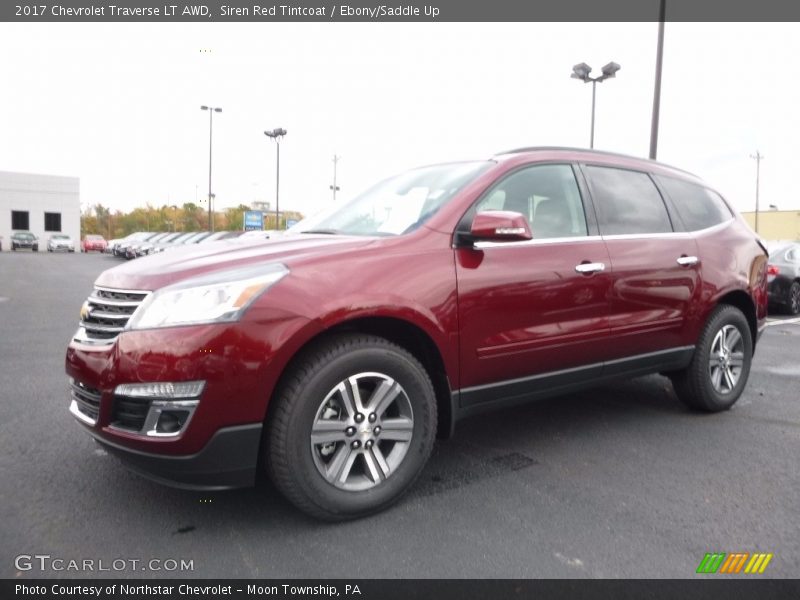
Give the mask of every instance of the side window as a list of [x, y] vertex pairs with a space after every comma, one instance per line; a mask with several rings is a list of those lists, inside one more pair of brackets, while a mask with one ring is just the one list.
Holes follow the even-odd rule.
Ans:
[[660, 176], [659, 180], [664, 187], [689, 232], [708, 228], [731, 219], [732, 213], [719, 195], [712, 191], [693, 183], [669, 177]]
[[642, 172], [613, 168], [590, 166], [587, 169], [596, 205], [601, 233], [607, 235], [640, 234], [673, 232], [672, 226], [666, 207], [657, 188], [648, 175]]
[[502, 210], [518, 212], [522, 214], [528, 219], [534, 239], [583, 236], [588, 234], [582, 200], [571, 165], [537, 165], [525, 168], [515, 172], [499, 182], [476, 206], [476, 211]]

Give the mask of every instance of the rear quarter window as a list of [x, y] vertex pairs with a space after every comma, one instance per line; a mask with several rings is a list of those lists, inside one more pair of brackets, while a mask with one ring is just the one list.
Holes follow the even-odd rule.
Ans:
[[726, 204], [718, 194], [700, 185], [670, 177], [659, 176], [659, 181], [664, 188], [688, 231], [695, 231], [708, 228], [719, 224], [731, 219], [733, 215]]

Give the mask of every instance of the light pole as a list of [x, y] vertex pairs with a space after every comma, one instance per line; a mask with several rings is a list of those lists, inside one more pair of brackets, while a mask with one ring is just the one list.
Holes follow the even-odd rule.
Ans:
[[651, 133], [649, 158], [654, 161], [657, 156], [658, 134], [660, 111], [661, 84], [663, 57], [664, 28], [666, 5], [666, 0], [660, 0], [659, 7], [659, 23], [657, 49], [656, 66], [652, 115], [651, 124]]
[[208, 213], [209, 231], [214, 233], [214, 225], [212, 215], [212, 150], [213, 128], [213, 116], [214, 112], [221, 113], [222, 109], [218, 107], [212, 107], [204, 105], [200, 109], [209, 112], [209, 169], [208, 192]]
[[751, 158], [756, 160], [757, 167], [756, 186], [756, 193], [755, 228], [755, 232], [758, 233], [759, 213], [759, 197], [760, 175], [760, 163], [764, 158], [757, 149], [756, 155], [750, 155]]
[[340, 157], [334, 154], [333, 159], [334, 170], [333, 171], [333, 184], [329, 187], [333, 193], [333, 202], [336, 203], [336, 193], [341, 189], [337, 184], [337, 167]]
[[582, 81], [586, 83], [592, 82], [592, 102], [591, 123], [590, 148], [593, 148], [594, 140], [595, 107], [596, 83], [601, 82], [609, 78], [614, 78], [617, 71], [621, 69], [620, 65], [614, 62], [610, 62], [602, 68], [602, 75], [598, 77], [593, 78], [589, 75], [592, 70], [586, 63], [581, 63], [574, 66], [571, 77]]
[[336, 192], [340, 190], [340, 188], [337, 184], [337, 165], [340, 157], [334, 154], [333, 159], [334, 168], [333, 175], [333, 185], [329, 186], [333, 193], [333, 201], [335, 204], [336, 198]]
[[280, 161], [280, 139], [287, 134], [287, 130], [280, 128], [276, 128], [270, 131], [263, 131], [266, 136], [275, 140], [277, 148], [276, 169], [276, 206], [275, 210], [276, 218], [276, 230], [280, 230], [279, 223], [279, 183]]

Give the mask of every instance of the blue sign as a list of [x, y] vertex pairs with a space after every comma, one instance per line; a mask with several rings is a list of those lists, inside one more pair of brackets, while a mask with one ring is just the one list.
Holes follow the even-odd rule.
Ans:
[[263, 211], [244, 211], [244, 231], [258, 231], [263, 230]]
[[287, 229], [293, 226], [299, 222], [297, 219], [286, 219], [286, 227]]

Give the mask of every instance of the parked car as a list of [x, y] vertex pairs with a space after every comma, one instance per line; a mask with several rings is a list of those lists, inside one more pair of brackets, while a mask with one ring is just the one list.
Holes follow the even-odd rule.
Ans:
[[106, 241], [102, 235], [92, 234], [88, 234], [83, 239], [81, 243], [81, 251], [87, 253], [91, 251], [104, 252], [106, 251], [107, 245]]
[[157, 234], [157, 232], [136, 232], [131, 234], [122, 240], [115, 246], [114, 251], [115, 256], [119, 256], [127, 258], [135, 258], [135, 254], [130, 250], [133, 245], [146, 241]]
[[743, 392], [767, 311], [767, 254], [756, 235], [720, 195], [696, 177], [656, 162], [595, 151], [542, 148], [511, 151], [487, 160], [430, 166], [389, 178], [342, 207], [302, 221], [291, 234], [256, 244], [210, 244], [157, 255], [102, 272], [81, 311], [80, 325], [66, 351], [66, 369], [71, 385], [70, 412], [96, 440], [142, 474], [183, 487], [217, 489], [251, 485], [262, 463], [280, 491], [299, 508], [321, 519], [340, 520], [372, 513], [393, 504], [421, 473], [437, 437], [448, 437], [463, 417], [629, 377], [661, 372], [670, 378], [678, 398], [694, 411], [715, 412], [730, 409]]
[[772, 251], [769, 258], [768, 273], [768, 295], [770, 304], [779, 310], [795, 316], [800, 314], [800, 243], [789, 243], [778, 247]]
[[47, 252], [54, 252], [62, 251], [66, 252], [74, 252], [75, 250], [74, 242], [70, 236], [65, 234], [54, 234], [49, 237], [47, 244]]
[[28, 231], [17, 231], [12, 233], [11, 240], [11, 247], [12, 251], [25, 248], [31, 249], [34, 252], [38, 252], [38, 238]]

